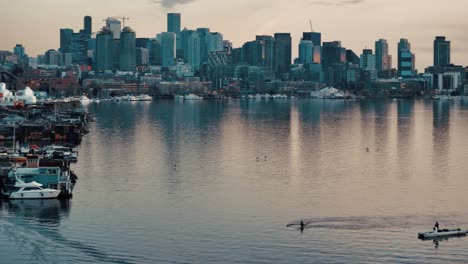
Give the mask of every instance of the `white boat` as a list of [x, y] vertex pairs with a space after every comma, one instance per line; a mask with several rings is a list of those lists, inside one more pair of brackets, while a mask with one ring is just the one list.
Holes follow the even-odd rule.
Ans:
[[436, 232], [435, 231], [429, 232], [424, 232], [418, 233], [418, 238], [421, 239], [431, 239], [444, 237], [457, 236], [463, 236], [467, 234], [468, 232], [468, 230], [462, 230], [458, 228], [459, 229], [442, 229]]
[[184, 96], [184, 100], [203, 100], [203, 97], [201, 97], [197, 95], [193, 94], [189, 94], [189, 95]]
[[79, 100], [82, 104], [90, 103], [93, 101], [87, 97], [88, 96], [82, 95]]
[[48, 189], [43, 189], [41, 184], [33, 181], [33, 182], [26, 183], [22, 181], [17, 181], [15, 185], [15, 189], [10, 193], [9, 198], [12, 199], [50, 199], [57, 198], [61, 192], [60, 190]]

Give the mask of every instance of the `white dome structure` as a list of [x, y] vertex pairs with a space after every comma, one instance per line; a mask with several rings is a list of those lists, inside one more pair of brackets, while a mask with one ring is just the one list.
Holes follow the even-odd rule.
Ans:
[[35, 95], [34, 97], [34, 93], [30, 87], [26, 87], [24, 90], [20, 90], [16, 92], [16, 98], [18, 101], [22, 101], [26, 104], [35, 104], [37, 103], [37, 99]]
[[0, 83], [0, 94], [2, 94], [2, 97], [8, 97], [12, 94], [11, 93], [7, 88], [6, 90], [6, 84], [4, 83]]

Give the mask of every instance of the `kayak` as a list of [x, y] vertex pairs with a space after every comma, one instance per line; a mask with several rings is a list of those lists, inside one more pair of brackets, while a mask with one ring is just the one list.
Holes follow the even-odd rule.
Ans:
[[430, 239], [443, 237], [456, 236], [463, 236], [467, 234], [468, 232], [468, 230], [462, 230], [458, 228], [459, 229], [444, 229], [440, 230], [437, 232], [424, 232], [418, 233], [418, 238], [421, 239]]

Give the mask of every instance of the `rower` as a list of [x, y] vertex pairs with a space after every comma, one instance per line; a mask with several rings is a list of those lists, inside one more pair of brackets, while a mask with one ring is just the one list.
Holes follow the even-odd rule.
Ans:
[[436, 233], [439, 231], [439, 224], [437, 220], [436, 222], [433, 229], [435, 234]]

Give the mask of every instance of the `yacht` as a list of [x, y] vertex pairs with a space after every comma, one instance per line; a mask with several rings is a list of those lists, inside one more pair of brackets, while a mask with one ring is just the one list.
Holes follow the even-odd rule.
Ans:
[[201, 97], [197, 95], [193, 94], [190, 94], [183, 97], [185, 98], [183, 99], [188, 100], [203, 100], [203, 97]]
[[61, 192], [60, 190], [48, 189], [43, 189], [42, 187], [43, 185], [33, 181], [33, 182], [26, 183], [23, 181], [17, 180], [13, 190], [10, 192], [8, 197], [11, 199], [50, 199], [57, 198]]

